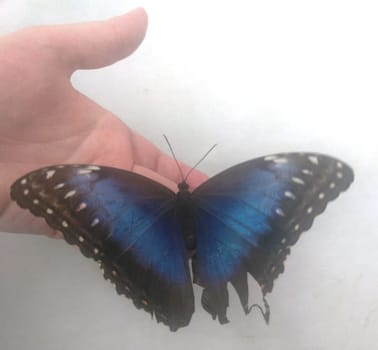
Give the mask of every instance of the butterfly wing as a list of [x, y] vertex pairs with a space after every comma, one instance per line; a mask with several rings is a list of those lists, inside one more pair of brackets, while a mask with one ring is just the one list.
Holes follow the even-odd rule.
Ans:
[[264, 157], [242, 163], [223, 172], [204, 183], [192, 193], [197, 209], [196, 217], [197, 243], [196, 254], [192, 262], [195, 282], [203, 286], [202, 305], [214, 318], [218, 317], [221, 323], [227, 322], [226, 310], [228, 305], [227, 283], [231, 283], [237, 291], [246, 314], [250, 311], [248, 296], [247, 273], [251, 274], [260, 285], [264, 296], [272, 290], [274, 281], [284, 269], [284, 261], [302, 232], [310, 228], [315, 216], [323, 212], [328, 202], [338, 196], [340, 192], [346, 190], [353, 180], [353, 173], [350, 167], [338, 160], [324, 155], [307, 153], [288, 153]]
[[31, 172], [14, 183], [11, 189], [11, 196], [21, 207], [29, 209], [34, 215], [44, 217], [51, 227], [62, 232], [67, 242], [78, 246], [83, 254], [100, 262], [105, 278], [110, 279], [115, 285], [118, 293], [131, 298], [136, 306], [154, 314], [157, 320], [167, 324], [173, 331], [188, 324], [194, 310], [193, 293], [184, 243], [180, 233], [180, 226], [174, 212], [175, 194], [167, 188], [151, 180], [136, 174], [118, 169], [88, 165], [66, 165], [48, 167]]

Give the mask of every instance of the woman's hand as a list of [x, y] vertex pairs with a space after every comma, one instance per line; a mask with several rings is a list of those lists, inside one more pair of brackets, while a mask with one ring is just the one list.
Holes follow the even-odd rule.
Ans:
[[[70, 81], [71, 75], [78, 69], [91, 69], [109, 65], [128, 56], [137, 48], [144, 38], [147, 26], [147, 15], [143, 9], [137, 9], [122, 16], [103, 21], [68, 25], [33, 27], [0, 38], [0, 231], [38, 233], [56, 236], [55, 232], [41, 219], [18, 207], [9, 197], [9, 188], [14, 181], [28, 171], [48, 165], [66, 163], [83, 163], [107, 165], [134, 171], [154, 179], [174, 189], [177, 182], [181, 180], [179, 171], [171, 157], [163, 153], [148, 141], [130, 129], [115, 116], [73, 88]], [[206, 176], [195, 170], [189, 180], [191, 186], [195, 187], [204, 180]], [[189, 168], [182, 164], [183, 172]]]

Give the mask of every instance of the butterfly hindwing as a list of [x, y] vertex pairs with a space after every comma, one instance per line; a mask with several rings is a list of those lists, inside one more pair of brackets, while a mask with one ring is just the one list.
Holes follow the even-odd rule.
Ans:
[[193, 294], [184, 242], [180, 234], [180, 226], [174, 211], [175, 194], [167, 188], [142, 176], [119, 169], [89, 165], [62, 165], [40, 169], [27, 174], [12, 185], [11, 196], [21, 207], [29, 209], [34, 215], [44, 217], [51, 227], [62, 232], [67, 242], [77, 245], [85, 256], [93, 258], [99, 262], [104, 272], [104, 277], [115, 283], [117, 291], [133, 299], [135, 305], [155, 315], [156, 319], [165, 323], [173, 330], [186, 325], [189, 321], [194, 310]]
[[337, 197], [340, 192], [346, 190], [353, 180], [353, 173], [350, 167], [338, 160], [324, 155], [308, 153], [289, 153], [274, 155], [251, 160], [228, 169], [205, 182], [192, 193], [196, 208], [197, 246], [196, 254], [193, 259], [194, 280], [204, 288], [202, 299], [203, 306], [214, 318], [218, 318], [221, 323], [227, 322], [226, 312], [228, 304], [227, 284], [231, 283], [236, 290], [246, 313], [250, 310], [248, 299], [247, 273], [251, 274], [261, 286], [264, 295], [272, 290], [274, 280], [283, 272], [285, 259], [290, 252], [290, 248], [297, 240], [300, 234], [311, 226], [315, 216], [323, 211], [329, 201]]

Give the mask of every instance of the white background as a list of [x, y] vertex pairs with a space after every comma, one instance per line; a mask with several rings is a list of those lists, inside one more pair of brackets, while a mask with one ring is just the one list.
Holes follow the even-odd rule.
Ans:
[[378, 235], [377, 231], [378, 189], [378, 131], [376, 119], [378, 115], [378, 11], [376, 1], [353, 0], [301, 1], [288, 0], [240, 1], [88, 1], [1, 0], [0, 5], [0, 35], [34, 24], [54, 24], [106, 18], [123, 13], [141, 3], [149, 12], [149, 27], [146, 39], [138, 51], [128, 59], [104, 69], [76, 73], [73, 80], [76, 87], [123, 119], [127, 124], [166, 150], [161, 134], [167, 133], [180, 159], [192, 165], [214, 143], [220, 144], [199, 168], [211, 175], [241, 161], [272, 152], [312, 150], [337, 156], [353, 166], [356, 179], [350, 190], [337, 199], [303, 236], [294, 248], [286, 264], [286, 271], [277, 282], [273, 293], [268, 296], [271, 306], [271, 323], [267, 328], [257, 311], [245, 318], [236, 300], [231, 300], [230, 323], [224, 327], [214, 322], [199, 306], [190, 325], [174, 334], [152, 321], [146, 313], [136, 310], [129, 301], [116, 295], [112, 286], [101, 277], [97, 265], [81, 256], [77, 250], [60, 241], [26, 235], [0, 234], [0, 349], [5, 350], [34, 349], [233, 349], [301, 349], [374, 349], [377, 343], [378, 319]]

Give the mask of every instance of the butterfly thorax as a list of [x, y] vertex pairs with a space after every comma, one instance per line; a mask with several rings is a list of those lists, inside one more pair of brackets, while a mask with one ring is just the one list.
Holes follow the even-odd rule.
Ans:
[[181, 231], [184, 238], [185, 245], [188, 252], [192, 254], [196, 247], [196, 243], [195, 214], [195, 205], [194, 205], [191, 192], [189, 190], [189, 185], [184, 181], [178, 184], [178, 190], [176, 200], [176, 213], [178, 220], [181, 224]]

